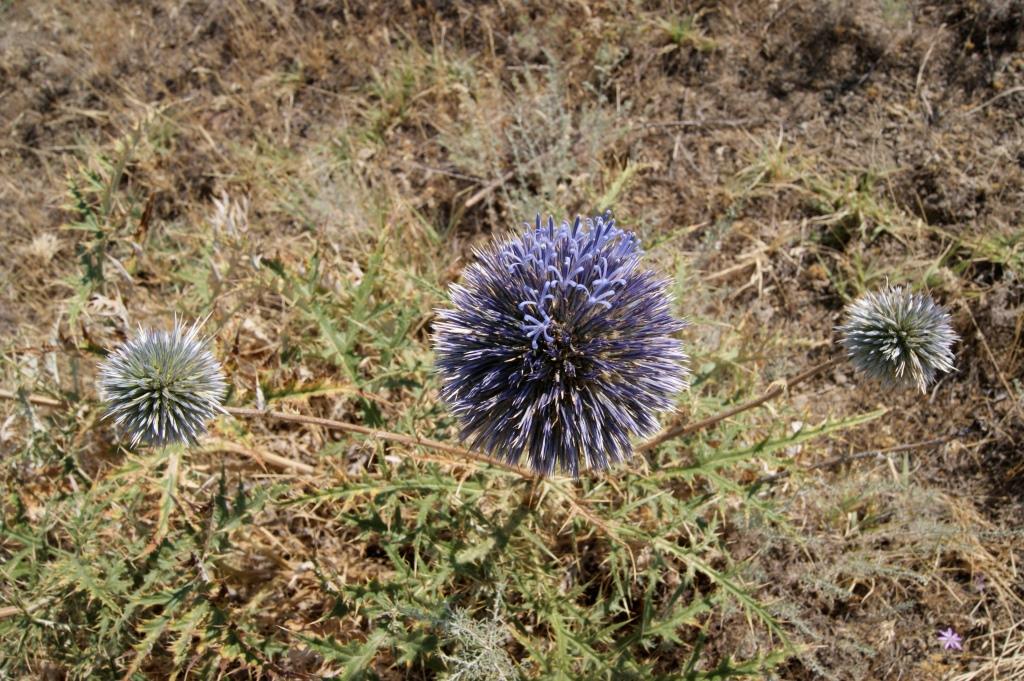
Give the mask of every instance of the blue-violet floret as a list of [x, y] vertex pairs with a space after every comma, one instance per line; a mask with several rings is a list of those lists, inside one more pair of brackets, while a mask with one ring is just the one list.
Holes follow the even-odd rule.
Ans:
[[658, 427], [657, 414], [672, 408], [675, 394], [687, 386], [686, 356], [676, 334], [685, 324], [673, 316], [668, 281], [640, 266], [641, 251], [636, 235], [618, 228], [609, 214], [556, 225], [552, 217], [544, 224], [539, 216], [524, 234], [508, 237], [476, 252], [477, 262], [467, 268], [462, 283], [450, 286], [451, 308], [440, 310], [434, 328], [434, 346], [442, 382], [441, 395], [460, 422], [462, 439], [511, 464], [518, 464], [524, 455], [533, 471], [547, 476], [559, 470], [576, 477], [584, 469], [601, 469], [632, 456], [631, 437], [651, 435]]

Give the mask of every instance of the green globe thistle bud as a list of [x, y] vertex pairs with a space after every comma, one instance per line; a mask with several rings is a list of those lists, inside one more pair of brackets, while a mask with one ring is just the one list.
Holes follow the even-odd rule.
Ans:
[[111, 352], [100, 367], [99, 385], [101, 397], [107, 408], [105, 417], [113, 419], [118, 429], [129, 436], [133, 447], [141, 443], [160, 446], [179, 443], [193, 446], [206, 430], [207, 421], [222, 410], [221, 404], [226, 392], [226, 385], [220, 364], [210, 350], [208, 339], [198, 338], [199, 322], [186, 328], [177, 320], [172, 330], [166, 331], [140, 328], [137, 335]]
[[959, 336], [952, 330], [949, 313], [926, 294], [916, 294], [900, 287], [889, 287], [881, 291], [866, 294], [846, 307], [847, 321], [838, 329], [842, 335], [841, 342], [856, 369], [886, 385], [918, 387], [923, 393], [938, 373], [954, 370], [952, 346]]

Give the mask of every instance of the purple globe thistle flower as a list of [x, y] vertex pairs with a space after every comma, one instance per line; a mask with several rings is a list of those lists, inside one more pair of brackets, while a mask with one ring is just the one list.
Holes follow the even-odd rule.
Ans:
[[900, 287], [889, 287], [881, 291], [866, 294], [847, 307], [847, 322], [838, 328], [842, 335], [841, 344], [845, 347], [855, 368], [887, 385], [915, 386], [924, 392], [939, 371], [946, 372], [954, 370], [951, 346], [959, 338], [952, 328], [949, 314], [926, 294], [916, 294]]
[[632, 456], [631, 436], [648, 436], [658, 429], [657, 413], [673, 408], [673, 396], [688, 384], [682, 343], [671, 336], [686, 325], [672, 316], [667, 281], [640, 267], [641, 252], [637, 237], [616, 227], [609, 212], [603, 216], [556, 225], [552, 217], [543, 225], [540, 218], [520, 236], [511, 236], [475, 253], [478, 261], [466, 269], [463, 283], [450, 286], [452, 309], [439, 310], [434, 329], [434, 346], [442, 382], [441, 395], [460, 422], [462, 439], [515, 466], [525, 453], [530, 468], [547, 476], [559, 469], [577, 477], [581, 469], [601, 469]]
[[206, 431], [206, 421], [223, 411], [221, 405], [226, 392], [226, 385], [220, 365], [210, 350], [208, 340], [198, 338], [199, 322], [187, 329], [177, 320], [171, 331], [158, 331], [140, 328], [137, 335], [111, 352], [100, 367], [99, 389], [107, 408], [105, 417], [113, 419], [118, 429], [128, 433], [133, 447], [141, 443], [160, 446], [179, 443], [194, 445], [200, 435]]

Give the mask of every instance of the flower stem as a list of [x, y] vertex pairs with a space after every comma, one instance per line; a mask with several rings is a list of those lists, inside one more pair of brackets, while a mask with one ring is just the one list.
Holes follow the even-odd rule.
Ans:
[[636, 452], [640, 453], [648, 451], [671, 439], [687, 435], [705, 429], [726, 419], [759, 406], [781, 395], [788, 390], [797, 385], [821, 374], [846, 360], [845, 356], [837, 355], [822, 363], [793, 376], [774, 386], [758, 397], [698, 421], [678, 424], [665, 428], [658, 434], [636, 447]]
[[[379, 440], [415, 447], [427, 448], [503, 469], [526, 479], [536, 477], [529, 471], [459, 446], [417, 436], [412, 436], [367, 427], [352, 423], [330, 419], [278, 411], [268, 411], [243, 407], [224, 407], [225, 412], [237, 418], [267, 419], [318, 426], [332, 430], [361, 434]], [[826, 361], [789, 378], [782, 383], [774, 386], [758, 397], [698, 421], [678, 424], [665, 428], [662, 432], [636, 447], [636, 453], [646, 452], [673, 438], [684, 436], [705, 429], [733, 416], [757, 407], [781, 395], [788, 390], [823, 373], [846, 360], [845, 356], [838, 355]], [[16, 393], [0, 389], [0, 399], [25, 400], [32, 404], [55, 407], [62, 405], [61, 401], [44, 396]]]
[[412, 447], [419, 446], [470, 459], [474, 461], [498, 467], [526, 478], [534, 477], [530, 472], [462, 447], [430, 439], [375, 429], [343, 421], [277, 411], [262, 411], [258, 409], [239, 407], [224, 407], [227, 413], [240, 418], [267, 418], [280, 421], [320, 426], [328, 429], [361, 434], [379, 440], [397, 443]]
[[[412, 447], [420, 447], [431, 449], [502, 469], [528, 480], [537, 477], [531, 472], [459, 446], [417, 436], [411, 436], [367, 427], [352, 423], [330, 419], [278, 411], [267, 411], [243, 407], [224, 407], [223, 411], [237, 418], [267, 419], [318, 426], [331, 430], [361, 434], [378, 440], [397, 443]], [[0, 389], [0, 399], [13, 400], [21, 400], [38, 406], [57, 407], [65, 404], [60, 400], [41, 395], [22, 393]], [[292, 467], [304, 472], [304, 465], [280, 458], [270, 461], [276, 465]], [[448, 460], [445, 463], [460, 463]]]

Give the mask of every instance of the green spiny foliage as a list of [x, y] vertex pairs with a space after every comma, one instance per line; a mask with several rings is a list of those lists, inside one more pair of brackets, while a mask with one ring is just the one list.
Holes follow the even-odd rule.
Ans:
[[[76, 678], [206, 677], [219, 669], [258, 674], [321, 674], [368, 680], [389, 669], [470, 679], [481, 662], [466, 634], [475, 631], [504, 642], [501, 653], [519, 661], [512, 678], [669, 679], [757, 676], [786, 657], [787, 638], [771, 604], [760, 599], [724, 540], [736, 503], [771, 522], [784, 522], [756, 492], [728, 474], [741, 467], [783, 463], [777, 452], [877, 418], [879, 411], [782, 435], [774, 427], [750, 442], [747, 419], [724, 423], [713, 433], [668, 445], [606, 479], [525, 481], [499, 468], [451, 467], [450, 462], [415, 459], [368, 444], [323, 441], [317, 457], [342, 475], [314, 486], [278, 485], [228, 472], [218, 459], [170, 452], [82, 470], [83, 452], [71, 445], [88, 437], [100, 405], [83, 402], [77, 414], [53, 414], [47, 434], [27, 444], [19, 459], [52, 465], [55, 455], [71, 472], [72, 483], [32, 497], [13, 491], [4, 502], [0, 533], [4, 601], [18, 611], [0, 622], [4, 672], [16, 675], [38, 671], [38, 656]], [[435, 404], [426, 335], [415, 333], [442, 293], [422, 283], [437, 276], [401, 265], [402, 251], [383, 233], [359, 267], [358, 279], [331, 285], [316, 253], [297, 266], [266, 257], [258, 268], [227, 267], [223, 287], [246, 283], [257, 296], [284, 296], [287, 313], [279, 359], [342, 374], [338, 382], [282, 383], [270, 373], [260, 380], [274, 401], [349, 396], [367, 423], [450, 439], [454, 426]], [[746, 659], [709, 659], [699, 641], [716, 616], [750, 621], [777, 641]], [[264, 527], [275, 522], [303, 525], [309, 536], [299, 563], [279, 555], [281, 546], [256, 547]], [[302, 585], [304, 607], [318, 614], [303, 625], [266, 617], [266, 606], [290, 593], [292, 582]], [[194, 262], [196, 280], [210, 280], [200, 269], [218, 267], [220, 245], [208, 236], [190, 246], [206, 256]], [[733, 352], [717, 363], [703, 357], [698, 386], [746, 359]], [[314, 548], [326, 537], [356, 554], [339, 565], [339, 554]], [[391, 303], [386, 291], [413, 290], [402, 306]], [[239, 424], [224, 424], [243, 443], [254, 436]], [[383, 393], [407, 406], [398, 411], [376, 396]], [[5, 474], [12, 482], [20, 477], [12, 461]], [[444, 247], [425, 232], [426, 248]]]
[[0, 660], [0, 671], [17, 676], [37, 667], [41, 650], [50, 664], [61, 666], [72, 678], [121, 678], [142, 670], [164, 669], [174, 675], [187, 668], [214, 670], [224, 663], [247, 663], [279, 654], [284, 648], [251, 609], [235, 607], [226, 590], [229, 582], [221, 566], [232, 557], [233, 541], [277, 493], [271, 488], [250, 489], [224, 472], [211, 478], [214, 487], [188, 515], [188, 519], [178, 518], [162, 540], [148, 511], [160, 494], [164, 473], [151, 469], [149, 461], [130, 459], [95, 482], [75, 475], [73, 488], [52, 496], [44, 508], [34, 509], [5, 504], [0, 522], [0, 550], [4, 600], [16, 607], [17, 613], [0, 621], [0, 637], [6, 654]]
[[102, 285], [108, 276], [110, 250], [112, 242], [129, 236], [129, 231], [135, 231], [142, 213], [138, 198], [133, 192], [120, 189], [129, 163], [137, 151], [142, 131], [142, 124], [136, 131], [120, 139], [110, 153], [99, 152], [79, 163], [75, 171], [69, 174], [67, 181], [67, 199], [66, 208], [73, 217], [64, 229], [79, 233], [76, 249], [81, 274], [69, 278], [67, 282], [76, 292], [69, 303], [69, 317], [73, 325], [87, 301]]

